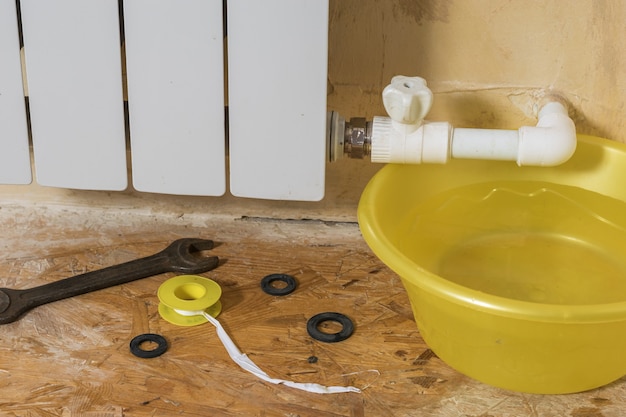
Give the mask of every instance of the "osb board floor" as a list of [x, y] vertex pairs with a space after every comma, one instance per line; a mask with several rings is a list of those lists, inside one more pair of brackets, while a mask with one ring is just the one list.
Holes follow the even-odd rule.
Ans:
[[[626, 413], [626, 379], [587, 393], [553, 396], [520, 394], [493, 388], [467, 378], [449, 368], [428, 349], [417, 331], [406, 294], [398, 277], [382, 264], [366, 247], [354, 222], [288, 221], [198, 217], [191, 219], [162, 216], [142, 216], [111, 210], [103, 212], [8, 208], [0, 209], [1, 287], [26, 288], [155, 253], [178, 237], [204, 237], [220, 243], [212, 252], [224, 261], [217, 269], [204, 274], [222, 285], [224, 309], [219, 319], [241, 350], [272, 377], [331, 385], [352, 385], [363, 388], [362, 393], [314, 394], [264, 382], [237, 367], [229, 358], [210, 324], [193, 327], [178, 327], [160, 319], [156, 291], [162, 282], [176, 274], [168, 273], [39, 307], [15, 322], [0, 327], [0, 416], [81, 416], [92, 417], [171, 416], [472, 416], [561, 416], [584, 417], [617, 416]], [[354, 335], [341, 343], [327, 344], [312, 340], [306, 333], [306, 319], [322, 311], [340, 311], [355, 321]], [[159, 358], [139, 359], [129, 352], [130, 339], [148, 331], [166, 336], [171, 348]], [[293, 274], [300, 281], [297, 290], [287, 297], [272, 297], [259, 290], [260, 278], [278, 271]], [[319, 358], [316, 363], [308, 363], [311, 356]]]

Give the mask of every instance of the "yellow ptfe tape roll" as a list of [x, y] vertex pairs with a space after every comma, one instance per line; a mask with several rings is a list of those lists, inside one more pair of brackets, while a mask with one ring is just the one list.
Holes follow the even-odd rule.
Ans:
[[213, 317], [217, 317], [221, 311], [222, 306], [219, 300], [222, 292], [220, 286], [213, 280], [203, 277], [195, 275], [181, 275], [165, 281], [159, 288], [157, 294], [160, 301], [158, 308], [159, 313], [163, 319], [173, 324], [181, 326], [193, 326], [205, 323], [208, 321], [203, 315], [185, 315], [177, 313], [176, 310], [190, 312], [200, 312], [204, 311]]

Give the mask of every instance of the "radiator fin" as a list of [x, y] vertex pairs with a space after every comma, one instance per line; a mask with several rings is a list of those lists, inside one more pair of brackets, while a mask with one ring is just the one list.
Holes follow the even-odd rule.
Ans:
[[326, 150], [326, 105], [328, 30], [328, 0], [267, 0], [263, 1], [227, 0], [228, 35], [230, 182], [231, 191], [235, 196], [282, 200], [320, 200], [324, 194]]
[[21, 0], [21, 8], [35, 166], [37, 182], [43, 185], [68, 188], [99, 190], [124, 190], [127, 185], [127, 177], [122, 88], [118, 6], [116, 1], [58, 0]]
[[133, 184], [137, 190], [157, 193], [218, 196], [226, 191], [224, 114], [224, 88], [222, 0], [124, 0], [125, 42]]
[[18, 30], [16, 11], [16, 4], [14, 0], [0, 0], [0, 183], [13, 184], [28, 184], [32, 181], [27, 126], [26, 110], [23, 91]]

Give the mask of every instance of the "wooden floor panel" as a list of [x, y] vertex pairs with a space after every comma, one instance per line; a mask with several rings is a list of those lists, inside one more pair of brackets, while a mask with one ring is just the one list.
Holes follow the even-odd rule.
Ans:
[[[338, 223], [196, 218], [192, 221], [166, 216], [137, 216], [109, 211], [105, 213], [0, 209], [1, 287], [26, 288], [155, 253], [177, 237], [204, 237], [220, 243], [212, 252], [224, 261], [218, 268], [203, 275], [221, 284], [223, 311], [218, 318], [240, 349], [272, 377], [331, 385], [353, 385], [363, 389], [362, 393], [320, 395], [267, 383], [244, 371], [231, 361], [210, 323], [195, 327], [178, 327], [159, 318], [156, 291], [162, 282], [176, 274], [164, 274], [36, 308], [14, 323], [0, 326], [0, 416], [84, 416], [89, 417], [180, 416], [456, 416], [541, 416], [604, 417], [621, 415], [626, 406], [626, 380], [586, 393], [562, 396], [526, 395], [493, 388], [469, 379], [449, 368], [431, 352], [420, 337], [401, 281], [367, 249], [355, 223]], [[324, 311], [340, 311], [353, 319], [356, 331], [348, 340], [330, 345], [310, 339], [306, 331], [307, 318]], [[156, 359], [140, 359], [130, 354], [128, 344], [133, 337], [148, 331], [166, 336], [171, 349]], [[269, 296], [260, 290], [260, 278], [273, 272], [294, 274], [299, 284], [295, 292], [285, 297]]]

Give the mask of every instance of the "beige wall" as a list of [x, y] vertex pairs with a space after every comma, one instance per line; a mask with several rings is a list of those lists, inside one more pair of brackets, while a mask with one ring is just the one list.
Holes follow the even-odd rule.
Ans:
[[522, 124], [534, 124], [533, 106], [546, 92], [555, 92], [564, 96], [571, 105], [578, 131], [626, 142], [626, 1], [614, 0], [330, 0], [329, 108], [348, 116], [384, 114], [379, 94], [394, 74], [417, 75], [426, 78], [435, 95], [435, 103], [428, 120], [448, 120], [458, 127], [516, 128]]

